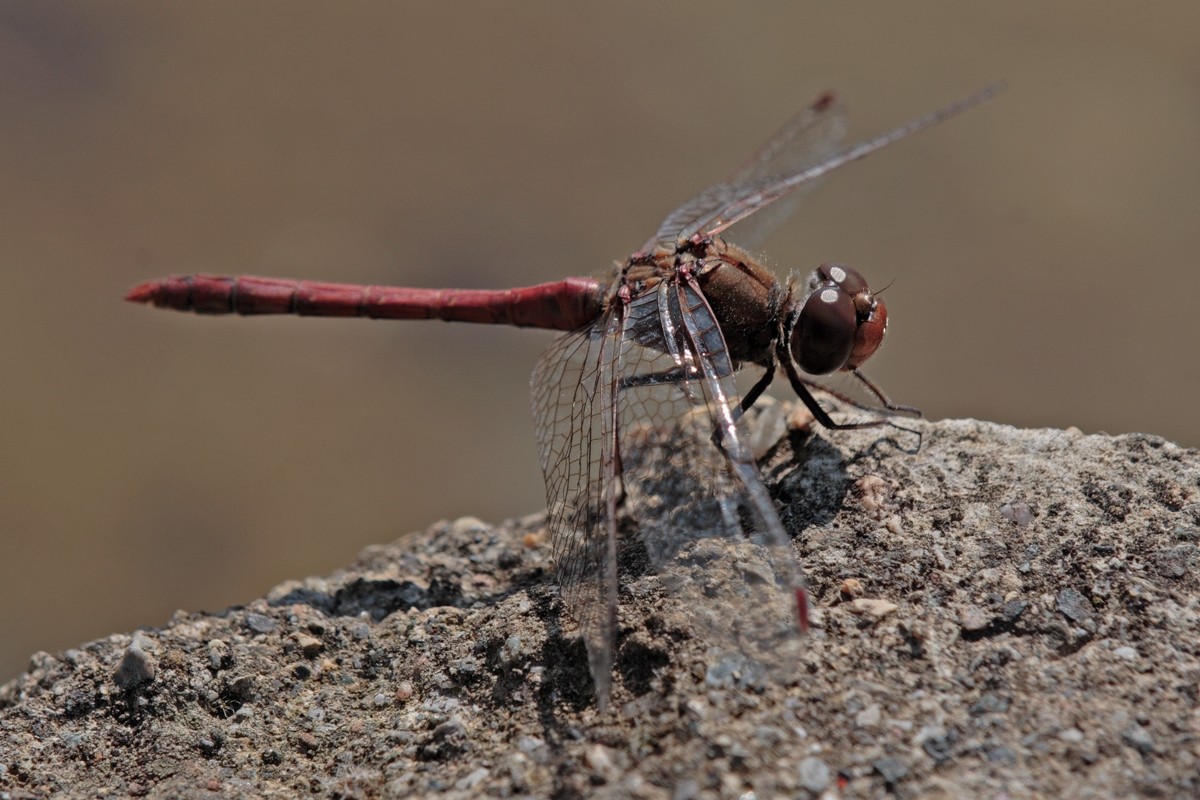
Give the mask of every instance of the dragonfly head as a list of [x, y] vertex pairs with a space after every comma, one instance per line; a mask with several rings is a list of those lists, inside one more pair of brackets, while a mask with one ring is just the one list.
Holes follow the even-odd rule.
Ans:
[[829, 263], [820, 266], [809, 278], [807, 297], [792, 326], [789, 345], [793, 360], [807, 373], [817, 375], [855, 369], [868, 359], [882, 343], [887, 325], [887, 311], [883, 300], [871, 293], [864, 277], [857, 271], [843, 264]]

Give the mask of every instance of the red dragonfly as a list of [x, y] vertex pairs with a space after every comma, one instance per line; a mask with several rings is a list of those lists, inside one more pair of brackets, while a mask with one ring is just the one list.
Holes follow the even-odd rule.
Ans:
[[[633, 526], [648, 562], [679, 597], [715, 656], [708, 680], [745, 679], [747, 672], [792, 663], [800, 633], [808, 626], [808, 594], [789, 539], [761, 477], [749, 440], [747, 411], [768, 387], [779, 368], [817, 420], [832, 429], [881, 424], [879, 420], [837, 424], [812, 394], [810, 376], [846, 371], [859, 379], [891, 411], [912, 410], [892, 405], [857, 369], [881, 344], [887, 325], [886, 307], [857, 270], [825, 263], [803, 283], [781, 283], [746, 251], [723, 238], [730, 227], [744, 245], [755, 245], [780, 223], [800, 190], [835, 169], [989, 99], [1001, 87], [991, 87], [872, 139], [837, 151], [846, 129], [844, 107], [829, 93], [802, 110], [724, 181], [711, 186], [673, 211], [639, 250], [602, 279], [575, 277], [530, 287], [502, 290], [427, 289], [369, 286], [252, 277], [178, 276], [141, 284], [128, 293], [127, 300], [208, 314], [287, 314], [388, 319], [436, 319], [564, 330], [539, 359], [532, 377], [532, 404], [546, 486], [552, 552], [565, 606], [580, 626], [601, 710], [608, 703], [618, 628], [618, 549], [631, 539], [622, 528]], [[742, 365], [760, 366], [764, 375], [742, 396], [733, 377]]]

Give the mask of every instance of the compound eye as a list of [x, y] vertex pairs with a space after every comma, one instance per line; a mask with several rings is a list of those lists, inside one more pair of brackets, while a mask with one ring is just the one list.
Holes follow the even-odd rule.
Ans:
[[886, 333], [888, 320], [886, 306], [882, 298], [875, 297], [871, 305], [869, 315], [858, 324], [853, 348], [845, 366], [846, 369], [855, 369], [868, 359], [880, 346]]
[[790, 348], [793, 359], [805, 372], [815, 375], [829, 374], [845, 367], [855, 348], [858, 324], [855, 304], [851, 295], [834, 286], [816, 289], [806, 300], [791, 334]]

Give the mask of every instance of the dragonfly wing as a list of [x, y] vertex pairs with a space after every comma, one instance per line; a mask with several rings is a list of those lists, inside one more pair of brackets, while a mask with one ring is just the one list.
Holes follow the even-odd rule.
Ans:
[[[995, 83], [965, 98], [875, 137], [831, 154], [820, 146], [825, 141], [822, 134], [840, 130], [843, 123], [839, 106], [824, 97], [819, 99], [751, 157], [735, 175], [744, 173], [745, 179], [722, 183], [711, 187], [669, 215], [655, 236], [642, 248], [647, 251], [660, 244], [669, 245], [677, 241], [718, 235], [735, 224], [804, 188], [835, 169], [977, 105], [994, 96], [1005, 87]], [[795, 140], [794, 146], [788, 140], [789, 131]]]
[[[619, 362], [619, 450], [626, 492], [624, 511], [635, 523], [649, 561], [673, 595], [691, 627], [710, 650], [710, 680], [745, 679], [792, 666], [799, 645], [796, 591], [804, 585], [790, 542], [762, 480], [748, 443], [747, 420], [736, 416], [738, 395], [722, 333], [699, 288], [685, 278], [662, 281], [656, 292], [636, 299], [629, 306]], [[661, 338], [659, 346], [649, 347], [646, 332], [655, 317]]]
[[[795, 172], [811, 164], [818, 163], [833, 153], [846, 134], [847, 128], [845, 109], [832, 94], [826, 93], [796, 114], [724, 180], [707, 188], [669, 214], [653, 238], [642, 248], [647, 251], [659, 244], [670, 246], [680, 239], [687, 239], [702, 228], [702, 221], [718, 213], [743, 193], [743, 186], [757, 184], [765, 179]], [[738, 227], [737, 242], [749, 247], [759, 246], [794, 210], [801, 196], [795, 195], [793, 199], [750, 223]]]
[[831, 171], [949, 118], [991, 98], [1004, 88], [1002, 84], [995, 84], [940, 109], [915, 119], [873, 138], [858, 143], [832, 154], [793, 167], [777, 174], [739, 184], [730, 192], [725, 205], [702, 214], [680, 232], [680, 237], [687, 240], [696, 235], [707, 237], [717, 235], [744, 219], [791, 195], [797, 190], [808, 187]]
[[532, 376], [532, 404], [547, 495], [548, 523], [556, 571], [565, 607], [580, 626], [601, 711], [608, 705], [617, 629], [616, 507], [619, 486], [617, 480], [614, 371], [619, 353], [620, 316], [613, 313], [587, 329], [562, 335], [541, 355]]

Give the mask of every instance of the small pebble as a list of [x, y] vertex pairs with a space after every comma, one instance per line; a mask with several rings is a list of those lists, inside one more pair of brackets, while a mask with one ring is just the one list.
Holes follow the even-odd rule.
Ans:
[[1133, 748], [1143, 755], [1153, 752], [1155, 745], [1154, 739], [1151, 735], [1143, 726], [1136, 724], [1132, 724], [1122, 730], [1121, 735], [1123, 741], [1129, 746]]
[[843, 581], [839, 591], [844, 598], [851, 599], [859, 597], [865, 592], [865, 588], [860, 580], [855, 578], [848, 578]]
[[879, 511], [885, 502], [887, 491], [887, 485], [883, 479], [874, 475], [867, 475], [855, 482], [855, 488], [860, 497], [863, 508], [870, 513], [875, 513]]
[[447, 720], [434, 728], [431, 735], [434, 740], [445, 740], [453, 738], [459, 738], [467, 736], [467, 730], [462, 720], [457, 716], [452, 716]]
[[298, 733], [294, 738], [294, 742], [299, 749], [306, 754], [314, 752], [318, 749], [319, 744], [315, 736], [307, 732]]
[[1056, 599], [1058, 609], [1071, 620], [1080, 624], [1092, 620], [1094, 615], [1091, 603], [1083, 594], [1072, 588], [1066, 588], [1059, 592]]
[[1071, 743], [1076, 743], [1081, 742], [1084, 738], [1084, 733], [1077, 728], [1071, 727], [1059, 731], [1058, 738], [1063, 741]]
[[878, 726], [881, 720], [881, 707], [877, 704], [871, 704], [856, 714], [854, 721], [856, 726], [864, 728], [873, 728]]
[[872, 765], [873, 769], [882, 777], [887, 784], [891, 785], [896, 783], [906, 775], [908, 771], [907, 766], [895, 758], [886, 757], [876, 760]]
[[1011, 703], [1010, 698], [990, 692], [981, 695], [969, 708], [969, 713], [974, 716], [990, 713], [1003, 713], [1007, 711]]
[[455, 784], [455, 788], [461, 791], [471, 790], [477, 787], [486, 779], [489, 774], [489, 770], [483, 767], [479, 767], [460, 779]]
[[486, 531], [490, 528], [486, 523], [475, 517], [466, 516], [457, 519], [450, 523], [450, 533], [457, 535], [464, 535]]
[[305, 656], [312, 657], [321, 652], [324, 646], [322, 640], [313, 636], [301, 635], [297, 637], [297, 644]]
[[248, 613], [245, 619], [245, 623], [247, 628], [256, 633], [265, 634], [273, 632], [276, 628], [277, 624], [274, 619], [265, 615], [256, 613]]
[[798, 763], [797, 774], [798, 781], [802, 787], [812, 792], [818, 792], [822, 790], [829, 784], [831, 777], [831, 771], [828, 765], [821, 759], [811, 756], [803, 759]]
[[1004, 624], [1013, 624], [1024, 612], [1028, 606], [1028, 602], [1018, 599], [1007, 601], [1001, 608], [1000, 619]]
[[593, 744], [584, 751], [584, 760], [588, 767], [597, 775], [608, 781], [614, 780], [619, 776], [611, 749], [601, 744]]
[[395, 692], [397, 699], [404, 701], [410, 699], [414, 692], [412, 684], [408, 681], [401, 681], [397, 686]]
[[1135, 660], [1139, 657], [1139, 653], [1135, 648], [1128, 646], [1117, 647], [1112, 651], [1114, 656], [1126, 660]]
[[1009, 765], [1015, 764], [1017, 759], [1015, 752], [1009, 747], [997, 745], [986, 750], [986, 757], [989, 762], [993, 763]]
[[991, 623], [991, 616], [982, 608], [976, 605], [970, 605], [963, 608], [959, 614], [959, 623], [961, 628], [964, 632], [971, 633], [982, 631], [988, 628]]
[[686, 778], [676, 783], [672, 796], [672, 800], [697, 800], [701, 795], [700, 785], [693, 779]]
[[895, 604], [886, 600], [870, 598], [857, 598], [852, 601], [850, 605], [852, 609], [857, 613], [868, 615], [877, 618], [881, 618], [895, 611], [899, 607]]
[[120, 662], [113, 675], [114, 682], [121, 690], [129, 690], [154, 680], [156, 673], [156, 667], [154, 661], [143, 649], [143, 640], [140, 634], [135, 634], [125, 651]]
[[1028, 504], [1023, 502], [1003, 504], [999, 509], [1001, 516], [1020, 527], [1023, 528], [1029, 525], [1033, 518], [1033, 514], [1032, 510]]

